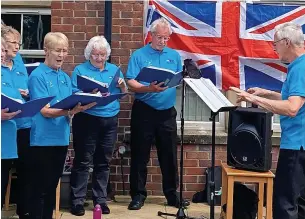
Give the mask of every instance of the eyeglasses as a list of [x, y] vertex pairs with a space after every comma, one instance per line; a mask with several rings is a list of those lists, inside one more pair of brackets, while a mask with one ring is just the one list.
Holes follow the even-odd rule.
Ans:
[[91, 54], [92, 58], [94, 59], [98, 59], [99, 57], [104, 58], [106, 58], [107, 54]]
[[153, 34], [154, 35], [155, 35], [158, 41], [160, 41], [164, 40], [164, 42], [165, 42], [169, 41], [170, 37], [164, 37], [159, 35]]
[[64, 49], [60, 49], [56, 50], [58, 49], [55, 50], [51, 49], [51, 51], [52, 51], [56, 54], [58, 55], [59, 54], [63, 53], [65, 56], [68, 52], [68, 50]]
[[288, 38], [283, 38], [279, 40], [273, 42], [273, 46], [276, 47], [276, 44], [279, 42], [283, 40], [286, 40]]
[[23, 45], [22, 43], [14, 41], [6, 41], [6, 42], [17, 45], [20, 47]]

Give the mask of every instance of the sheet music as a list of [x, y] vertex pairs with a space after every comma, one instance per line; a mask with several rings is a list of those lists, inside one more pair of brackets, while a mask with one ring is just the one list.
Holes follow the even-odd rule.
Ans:
[[93, 82], [97, 84], [98, 84], [103, 87], [108, 88], [108, 85], [107, 84], [96, 80], [89, 77], [90, 76], [82, 75], [77, 75], [80, 77], [84, 78]]
[[6, 95], [2, 93], [0, 94], [8, 98], [9, 99], [10, 99], [18, 103], [23, 104], [23, 101], [20, 99], [13, 98]]
[[185, 81], [208, 106], [213, 112], [217, 112], [223, 107], [235, 107], [216, 87], [209, 79], [201, 78], [200, 79], [184, 78]]

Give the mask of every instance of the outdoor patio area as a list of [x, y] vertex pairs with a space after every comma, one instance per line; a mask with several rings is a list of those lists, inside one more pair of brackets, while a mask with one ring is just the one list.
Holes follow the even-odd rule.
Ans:
[[[157, 212], [160, 211], [171, 213], [177, 213], [177, 209], [172, 207], [168, 207], [164, 205], [166, 201], [164, 197], [159, 196], [149, 197], [145, 203], [144, 207], [138, 211], [130, 211], [126, 209], [130, 201], [130, 196], [116, 196], [116, 202], [109, 202], [109, 206], [111, 210], [111, 214], [107, 215], [103, 215], [103, 219], [118, 219], [122, 218], [127, 219], [154, 219], [161, 218], [176, 219], [173, 217], [165, 216], [161, 217], [157, 216]], [[202, 218], [209, 217], [210, 206], [206, 204], [199, 204], [191, 203], [191, 205], [186, 212], [190, 216], [198, 218]], [[85, 219], [92, 219], [92, 209], [93, 207], [91, 202], [87, 202], [90, 203], [88, 207], [86, 207], [86, 213], [84, 216], [78, 217], [70, 214], [68, 209], [61, 209], [61, 219], [70, 219], [74, 218]], [[2, 211], [2, 218], [19, 218], [15, 213], [15, 205], [11, 205], [10, 211]], [[215, 209], [216, 214], [214, 219], [218, 219], [220, 216], [220, 208], [218, 205]]]

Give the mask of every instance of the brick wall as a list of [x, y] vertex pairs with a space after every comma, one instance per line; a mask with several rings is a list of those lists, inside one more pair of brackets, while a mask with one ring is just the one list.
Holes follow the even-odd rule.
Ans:
[[[104, 1], [52, 1], [51, 5], [52, 25], [52, 31], [59, 31], [65, 33], [69, 39], [70, 48], [69, 54], [63, 67], [66, 72], [71, 73], [76, 65], [84, 61], [83, 51], [89, 39], [93, 36], [103, 34], [104, 30]], [[125, 73], [130, 55], [136, 49], [142, 46], [143, 14], [143, 3], [140, 1], [114, 1], [112, 4], [113, 9], [112, 14], [112, 42], [111, 46], [112, 52], [111, 57], [114, 64], [121, 66], [123, 73]], [[210, 145], [189, 145], [185, 146], [184, 158], [185, 160], [184, 178], [185, 184], [185, 196], [190, 198], [194, 193], [203, 189], [205, 184], [204, 174], [207, 167], [211, 165], [211, 149]], [[147, 190], [149, 195], [162, 195], [161, 180], [161, 172], [159, 167], [155, 148], [153, 148], [148, 166]], [[128, 97], [122, 101], [119, 122], [118, 142], [123, 142], [125, 134], [129, 132], [130, 114], [131, 104], [132, 100]], [[121, 177], [120, 157], [115, 153], [111, 168], [111, 181], [117, 194], [122, 194], [123, 187]], [[129, 189], [129, 170], [130, 160], [128, 151], [123, 161], [123, 168], [127, 194]], [[226, 161], [226, 145], [218, 145], [216, 149], [216, 165], [219, 165], [221, 161]], [[273, 169], [275, 168], [278, 151], [276, 146], [273, 150]], [[70, 150], [73, 149], [71, 144]]]
[[[104, 34], [104, 1], [52, 1], [51, 6], [52, 25], [51, 30], [65, 33], [69, 39], [69, 55], [66, 60], [63, 69], [70, 74], [76, 65], [85, 61], [84, 56], [84, 49], [88, 41], [94, 36]], [[132, 52], [143, 45], [143, 36], [142, 32], [143, 16], [143, 3], [140, 1], [121, 1], [113, 1], [112, 6], [112, 27], [111, 60], [113, 64], [120, 65], [124, 74], [126, 71], [129, 58]], [[118, 140], [121, 141], [124, 139], [124, 133], [129, 132], [131, 101], [131, 97], [127, 97], [121, 101], [121, 110], [119, 118], [119, 127]]]
[[[205, 170], [211, 166], [211, 145], [195, 145], [185, 144], [184, 147], [184, 155], [183, 153], [184, 161], [184, 197], [188, 198], [192, 198], [195, 193], [204, 189], [206, 181], [205, 178]], [[157, 152], [154, 146], [151, 152], [151, 157], [148, 164], [147, 189], [149, 195], [163, 195], [162, 191], [161, 182], [161, 171], [158, 165]], [[115, 157], [112, 162], [111, 171], [111, 180], [113, 187], [117, 194], [123, 194], [123, 186], [121, 174], [121, 159], [117, 153], [115, 153]], [[127, 195], [129, 191], [129, 173], [130, 157], [127, 152], [123, 160], [123, 167], [125, 186], [125, 194]], [[226, 145], [217, 145], [216, 148], [215, 166], [220, 165], [221, 162], [226, 162]], [[278, 156], [279, 148], [277, 147], [273, 147], [272, 152], [272, 171], [275, 171]], [[180, 158], [180, 146], [178, 146], [178, 158]], [[180, 159], [178, 159], [178, 167], [180, 164]]]

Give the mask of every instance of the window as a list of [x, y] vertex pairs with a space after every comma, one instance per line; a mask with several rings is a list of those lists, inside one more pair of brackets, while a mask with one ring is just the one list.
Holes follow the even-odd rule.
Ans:
[[[186, 93], [185, 98], [184, 113], [185, 129], [193, 131], [197, 131], [210, 130], [212, 129], [212, 125], [209, 119], [211, 115], [211, 110], [193, 90], [188, 86], [186, 86]], [[182, 85], [177, 88], [177, 95], [176, 105], [178, 126], [180, 126], [181, 105], [182, 97]], [[225, 113], [220, 113], [216, 118], [216, 130], [225, 130]]]
[[43, 41], [44, 37], [47, 33], [51, 31], [51, 10], [43, 8], [2, 8], [1, 11], [2, 14], [1, 17], [3, 21], [6, 25], [11, 26], [18, 30], [21, 35], [21, 41], [22, 45], [20, 49], [21, 54], [25, 63], [40, 62], [44, 60]]
[[276, 114], [273, 116], [273, 120], [272, 123], [273, 121], [272, 128], [275, 133], [276, 132], [281, 132], [280, 123], [280, 115]]

